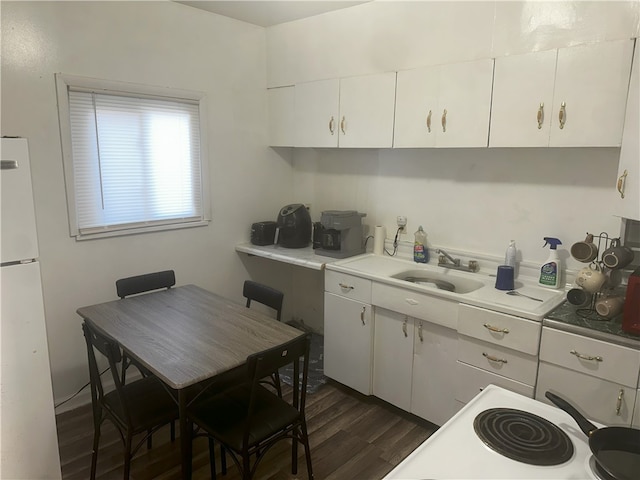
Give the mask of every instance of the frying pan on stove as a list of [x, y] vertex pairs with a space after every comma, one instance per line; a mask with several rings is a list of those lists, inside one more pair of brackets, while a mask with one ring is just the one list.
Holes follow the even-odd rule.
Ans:
[[610, 476], [617, 480], [637, 480], [640, 476], [640, 429], [625, 427], [610, 427], [598, 428], [590, 422], [569, 403], [555, 394], [548, 391], [544, 394], [550, 401], [573, 417], [581, 429], [588, 436], [590, 448], [600, 469]]

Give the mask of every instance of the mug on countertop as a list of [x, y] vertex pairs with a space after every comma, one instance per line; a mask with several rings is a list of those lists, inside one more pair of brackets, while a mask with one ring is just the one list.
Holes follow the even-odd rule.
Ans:
[[568, 291], [566, 296], [569, 303], [576, 306], [581, 307], [588, 306], [591, 302], [594, 294], [587, 292], [581, 288], [573, 288]]
[[597, 314], [608, 319], [612, 318], [621, 312], [622, 312], [624, 305], [624, 297], [617, 295], [611, 295], [609, 296], [605, 296], [596, 301], [595, 307]]

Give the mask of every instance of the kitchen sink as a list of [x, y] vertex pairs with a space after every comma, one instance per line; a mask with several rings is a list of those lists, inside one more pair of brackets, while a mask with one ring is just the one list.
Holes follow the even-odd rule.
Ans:
[[469, 293], [474, 291], [484, 286], [483, 282], [477, 280], [426, 271], [418, 269], [401, 272], [390, 277], [393, 278], [424, 286], [431, 287], [441, 290], [462, 294]]

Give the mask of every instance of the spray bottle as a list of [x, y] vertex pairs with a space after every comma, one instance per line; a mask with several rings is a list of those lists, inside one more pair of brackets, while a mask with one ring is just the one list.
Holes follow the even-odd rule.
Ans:
[[545, 243], [542, 247], [550, 246], [550, 254], [546, 262], [542, 265], [540, 269], [539, 284], [546, 287], [553, 288], [558, 288], [560, 283], [561, 269], [561, 262], [557, 250], [557, 246], [563, 244], [559, 239], [552, 237], [544, 237]]

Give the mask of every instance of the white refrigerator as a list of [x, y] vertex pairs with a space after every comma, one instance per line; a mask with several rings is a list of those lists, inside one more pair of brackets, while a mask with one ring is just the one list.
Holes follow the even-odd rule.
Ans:
[[1, 138], [0, 224], [1, 234], [0, 252], [0, 479], [61, 479], [61, 474], [42, 291], [30, 166], [27, 140], [23, 138]]

